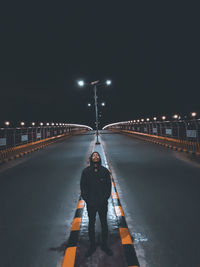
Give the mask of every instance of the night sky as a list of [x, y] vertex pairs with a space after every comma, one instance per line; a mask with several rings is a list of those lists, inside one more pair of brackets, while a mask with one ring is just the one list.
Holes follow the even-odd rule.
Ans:
[[112, 87], [98, 86], [99, 101], [106, 101], [106, 107], [100, 108], [101, 126], [111, 122], [165, 115], [171, 116], [175, 112], [182, 114], [188, 114], [192, 111], [200, 112], [200, 100], [198, 96], [200, 85], [199, 73], [200, 51], [200, 23], [199, 8], [194, 2], [176, 1], [168, 2], [134, 1], [74, 1], [37, 3], [28, 1], [22, 4], [17, 1], [1, 8], [0, 91], [0, 122], [8, 120], [14, 123], [21, 121], [63, 122], [87, 124], [94, 127], [94, 107], [88, 108], [86, 103], [93, 102], [93, 93], [90, 87], [79, 88], [76, 84], [77, 79], [83, 79], [88, 82], [98, 79], [103, 81], [108, 78], [112, 80]]

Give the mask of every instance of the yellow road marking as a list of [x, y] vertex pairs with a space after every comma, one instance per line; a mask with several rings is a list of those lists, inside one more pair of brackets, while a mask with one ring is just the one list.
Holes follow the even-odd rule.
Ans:
[[81, 220], [81, 218], [74, 218], [72, 225], [71, 230], [72, 231], [80, 230]]
[[122, 244], [133, 244], [131, 237], [129, 233], [128, 228], [119, 228], [121, 240]]
[[77, 247], [70, 247], [66, 249], [64, 257], [62, 264], [62, 267], [74, 267], [76, 252]]
[[83, 208], [84, 206], [84, 200], [79, 200], [77, 207], [77, 209]]

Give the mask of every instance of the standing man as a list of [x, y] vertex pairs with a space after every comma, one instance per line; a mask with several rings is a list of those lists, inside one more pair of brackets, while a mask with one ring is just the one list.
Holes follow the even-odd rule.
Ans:
[[85, 256], [88, 257], [92, 255], [96, 249], [95, 238], [95, 227], [96, 213], [98, 212], [101, 223], [102, 229], [102, 239], [101, 248], [107, 255], [111, 256], [113, 253], [111, 249], [109, 248], [107, 243], [108, 235], [107, 213], [108, 207], [108, 199], [111, 194], [111, 183], [110, 174], [109, 170], [101, 165], [101, 158], [99, 152], [93, 152], [90, 157], [90, 166], [86, 167], [82, 172], [80, 185], [81, 189], [81, 196], [85, 201], [87, 205], [87, 210], [89, 219], [89, 223], [88, 228], [89, 234], [90, 246]]

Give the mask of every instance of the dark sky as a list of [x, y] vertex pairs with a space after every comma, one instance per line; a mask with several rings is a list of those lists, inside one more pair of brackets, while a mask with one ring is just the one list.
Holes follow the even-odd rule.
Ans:
[[89, 82], [98, 79], [103, 80], [107, 78], [112, 79], [112, 87], [107, 88], [103, 86], [98, 88], [99, 101], [106, 101], [106, 107], [100, 110], [102, 114], [101, 125], [112, 122], [166, 114], [171, 116], [174, 112], [178, 112], [187, 114], [191, 111], [200, 111], [200, 100], [198, 96], [200, 85], [199, 77], [200, 47], [200, 36], [199, 32], [200, 24], [199, 8], [194, 2], [166, 1], [155, 2], [149, 1], [106, 1], [104, 5], [103, 1], [80, 1], [46, 2], [45, 4], [27, 1], [21, 5], [18, 1], [1, 8], [0, 68], [0, 121], [8, 120], [15, 122], [23, 120], [28, 121], [34, 121], [84, 123], [93, 127], [94, 115], [93, 107], [89, 110], [86, 103], [94, 101], [91, 88], [87, 87], [79, 89], [76, 85], [76, 80], [82, 78]]

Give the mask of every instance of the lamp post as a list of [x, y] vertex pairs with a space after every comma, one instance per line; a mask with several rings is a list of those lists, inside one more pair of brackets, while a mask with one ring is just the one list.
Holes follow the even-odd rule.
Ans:
[[[95, 81], [94, 81], [88, 84], [89, 85], [93, 86], [94, 96], [95, 111], [96, 123], [95, 121], [96, 125], [96, 144], [100, 144], [98, 137], [99, 135], [98, 123], [99, 125], [98, 116], [98, 102], [97, 98], [98, 100], [97, 91], [97, 84], [103, 83], [98, 80], [97, 80]], [[82, 87], [85, 85], [85, 84], [83, 80], [79, 80], [78, 83], [79, 86]], [[108, 80], [105, 82], [107, 86], [111, 85], [111, 80]], [[104, 102], [102, 106], [105, 106], [105, 104]], [[90, 106], [89, 104], [88, 106]]]

